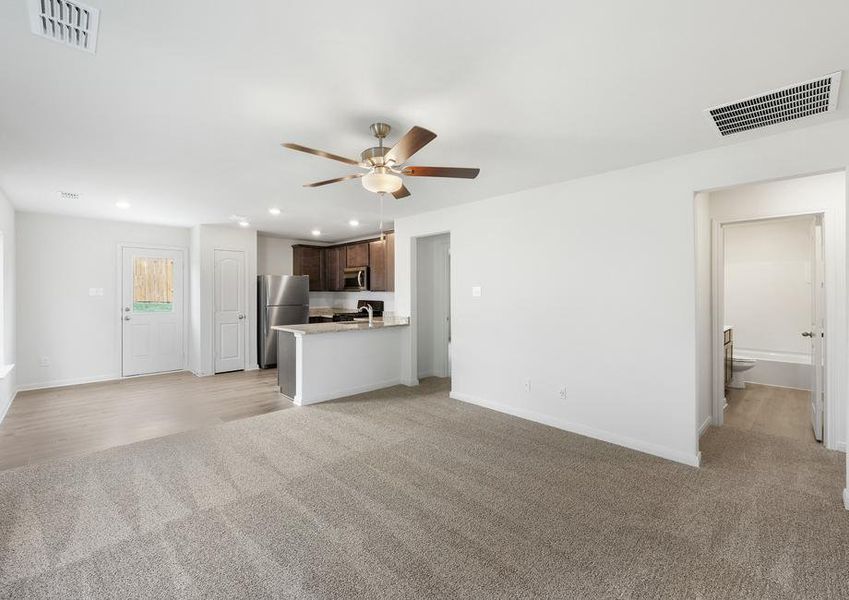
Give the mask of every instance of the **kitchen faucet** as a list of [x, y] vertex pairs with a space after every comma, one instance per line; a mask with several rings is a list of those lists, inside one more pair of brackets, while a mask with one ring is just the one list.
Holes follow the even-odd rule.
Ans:
[[366, 304], [363, 306], [361, 306], [358, 312], [360, 312], [364, 310], [367, 311], [368, 315], [369, 322], [369, 327], [373, 327], [373, 308], [370, 304]]

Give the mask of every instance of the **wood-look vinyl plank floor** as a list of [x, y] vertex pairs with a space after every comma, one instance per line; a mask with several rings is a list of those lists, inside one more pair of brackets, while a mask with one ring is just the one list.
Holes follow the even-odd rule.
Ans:
[[810, 421], [810, 391], [776, 387], [758, 384], [747, 384], [745, 389], [728, 389], [727, 404], [725, 415], [725, 424], [730, 427], [793, 439], [799, 441], [816, 443]]
[[293, 407], [292, 403], [278, 393], [275, 370], [269, 370], [230, 373], [201, 378], [187, 372], [174, 373], [59, 388], [21, 392], [16, 397], [0, 427], [0, 471], [52, 459], [86, 454], [114, 447]]

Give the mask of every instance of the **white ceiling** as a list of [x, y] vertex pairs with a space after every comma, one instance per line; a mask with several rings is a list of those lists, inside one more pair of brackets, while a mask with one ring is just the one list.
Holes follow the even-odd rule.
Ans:
[[[470, 201], [848, 116], [846, 89], [838, 113], [721, 140], [702, 111], [707, 107], [849, 67], [849, 48], [845, 35], [849, 4], [843, 0], [811, 1], [768, 0], [693, 2], [653, 1], [453, 2], [397, 3], [375, 10], [373, 3], [254, 0], [250, 2], [88, 0], [102, 11], [96, 55], [73, 50], [30, 34], [25, 0], [5, 0], [0, 25], [0, 186], [19, 209], [188, 226], [200, 223], [225, 223], [233, 213], [244, 215], [260, 230], [302, 239], [318, 226], [325, 241], [376, 230], [379, 201], [355, 180], [310, 190], [300, 184], [355, 172], [354, 167], [280, 148], [280, 142], [291, 141], [352, 157], [373, 142], [367, 127], [372, 121], [385, 120], [395, 128], [390, 143], [415, 123], [440, 135], [416, 156], [412, 164], [481, 167], [477, 181], [407, 178], [412, 197], [387, 201], [386, 214], [391, 218]], [[58, 189], [82, 193], [80, 201], [58, 200]], [[364, 224], [356, 233], [346, 223], [356, 217]], [[119, 198], [132, 202], [129, 211], [114, 207]], [[279, 218], [267, 214], [271, 205], [283, 209]]]

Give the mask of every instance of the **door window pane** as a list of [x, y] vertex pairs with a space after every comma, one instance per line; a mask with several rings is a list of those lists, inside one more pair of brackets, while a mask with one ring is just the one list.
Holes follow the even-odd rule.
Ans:
[[173, 308], [173, 260], [165, 258], [151, 257], [134, 257], [133, 272], [133, 311], [138, 312], [171, 312]]

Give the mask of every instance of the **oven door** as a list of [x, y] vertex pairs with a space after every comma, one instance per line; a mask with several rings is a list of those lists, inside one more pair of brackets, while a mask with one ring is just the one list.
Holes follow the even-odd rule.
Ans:
[[368, 288], [368, 267], [358, 267], [356, 268], [346, 268], [344, 271], [344, 285], [343, 287], [345, 291], [366, 291]]

